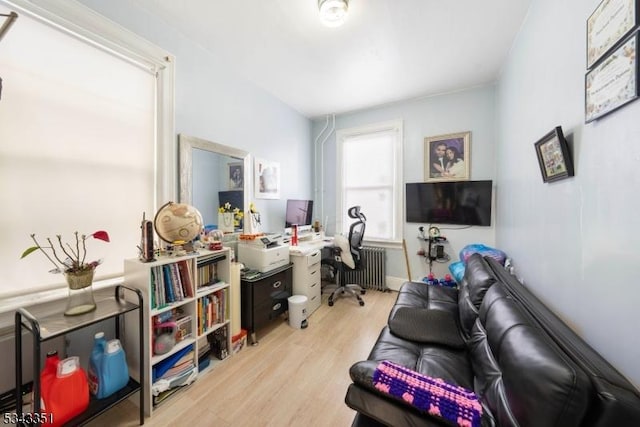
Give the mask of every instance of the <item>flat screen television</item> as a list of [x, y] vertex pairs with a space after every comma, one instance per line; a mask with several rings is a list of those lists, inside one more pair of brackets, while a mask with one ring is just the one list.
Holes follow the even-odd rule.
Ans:
[[286, 204], [285, 223], [285, 228], [290, 228], [293, 224], [297, 224], [300, 230], [310, 230], [312, 224], [313, 204], [313, 200], [298, 200], [288, 199]]
[[487, 179], [482, 181], [455, 181], [424, 183], [406, 183], [406, 221], [410, 223], [422, 223], [445, 224], [476, 226], [491, 226], [492, 181]]

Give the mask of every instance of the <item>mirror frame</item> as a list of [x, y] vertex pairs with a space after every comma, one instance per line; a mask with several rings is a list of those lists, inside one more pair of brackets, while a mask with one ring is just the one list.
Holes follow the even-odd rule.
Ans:
[[193, 149], [199, 149], [232, 157], [242, 160], [244, 165], [243, 193], [244, 208], [248, 211], [250, 198], [251, 168], [250, 154], [249, 152], [188, 135], [178, 134], [179, 148], [179, 182], [180, 196], [179, 198], [181, 203], [192, 204], [193, 182], [192, 164], [193, 158]]

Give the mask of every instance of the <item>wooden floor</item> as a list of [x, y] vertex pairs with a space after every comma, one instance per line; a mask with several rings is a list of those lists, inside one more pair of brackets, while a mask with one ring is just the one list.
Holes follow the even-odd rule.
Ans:
[[[259, 345], [245, 347], [242, 351], [203, 373], [197, 381], [183, 391], [171, 397], [155, 410], [152, 417], [145, 420], [145, 426], [217, 426], [350, 426], [355, 414], [343, 401], [350, 381], [348, 370], [353, 363], [366, 358], [386, 321], [397, 294], [370, 290], [363, 297], [366, 303], [364, 307], [359, 306], [356, 299], [347, 297], [336, 300], [333, 308], [326, 305], [327, 295], [323, 295], [323, 305], [309, 317], [309, 327], [301, 330], [289, 327], [285, 321], [276, 321], [258, 333]], [[138, 426], [138, 407], [126, 400], [92, 422], [89, 426]]]

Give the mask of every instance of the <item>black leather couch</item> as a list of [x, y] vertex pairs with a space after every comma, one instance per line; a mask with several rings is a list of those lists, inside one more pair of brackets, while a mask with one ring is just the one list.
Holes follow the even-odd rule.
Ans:
[[373, 384], [373, 374], [380, 361], [388, 360], [428, 376], [439, 378], [474, 391], [478, 395], [483, 407], [482, 426], [518, 426], [563, 427], [580, 426], [599, 427], [640, 426], [640, 394], [637, 389], [523, 286], [496, 261], [474, 254], [468, 259], [464, 277], [458, 289], [408, 282], [403, 285], [389, 317], [390, 323], [401, 306], [442, 310], [454, 314], [455, 326], [465, 345], [458, 348], [431, 342], [406, 340], [393, 334], [388, 325], [382, 331], [367, 360], [355, 363], [350, 370], [352, 381], [345, 398], [346, 404], [357, 412], [352, 426], [435, 426], [450, 425], [419, 410], [402, 400], [376, 390]]

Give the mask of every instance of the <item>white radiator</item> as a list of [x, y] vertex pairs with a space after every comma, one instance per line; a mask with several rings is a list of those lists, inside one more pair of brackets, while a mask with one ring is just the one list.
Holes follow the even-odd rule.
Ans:
[[376, 247], [369, 247], [365, 246], [362, 251], [363, 261], [363, 265], [361, 270], [346, 270], [346, 283], [350, 283], [357, 284], [366, 289], [371, 289], [383, 291], [388, 290], [386, 283], [386, 253], [384, 248]]

